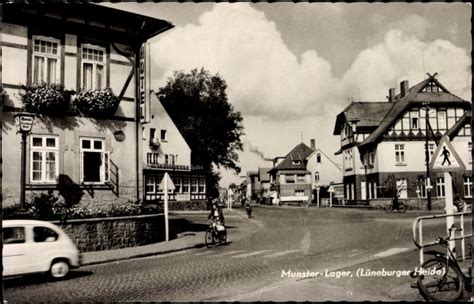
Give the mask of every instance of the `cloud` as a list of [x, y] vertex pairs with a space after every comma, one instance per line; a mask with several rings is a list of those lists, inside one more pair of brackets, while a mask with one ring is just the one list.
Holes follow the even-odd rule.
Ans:
[[190, 70], [196, 67], [204, 67], [214, 73], [219, 73], [227, 81], [229, 101], [245, 115], [259, 116], [278, 120], [309, 116], [316, 117], [335, 116], [347, 102], [348, 98], [368, 100], [384, 101], [389, 88], [399, 84], [401, 80], [408, 79], [412, 85], [421, 81], [425, 78], [424, 72], [438, 72], [438, 79], [449, 88], [457, 89], [465, 87], [464, 91], [455, 92], [461, 97], [470, 99], [470, 59], [466, 51], [445, 40], [426, 42], [420, 40], [431, 26], [428, 21], [416, 15], [410, 15], [400, 21], [389, 23], [389, 29], [380, 41], [361, 51], [350, 67], [342, 77], [333, 76], [330, 63], [319, 56], [315, 50], [308, 50], [301, 54], [293, 54], [286, 45], [276, 27], [275, 23], [267, 19], [264, 13], [246, 3], [218, 4], [200, 17], [197, 25], [188, 25], [175, 28], [152, 44], [152, 50], [155, 69], [158, 73], [153, 75], [155, 88], [162, 86], [175, 70]]

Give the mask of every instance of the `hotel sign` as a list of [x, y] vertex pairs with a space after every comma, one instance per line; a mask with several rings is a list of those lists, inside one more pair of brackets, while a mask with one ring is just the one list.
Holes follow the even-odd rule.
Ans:
[[140, 111], [139, 115], [141, 123], [146, 123], [150, 122], [150, 95], [149, 97], [150, 89], [150, 77], [151, 79], [150, 70], [150, 62], [149, 58], [150, 54], [150, 43], [145, 43], [140, 47], [139, 58], [139, 67], [138, 65], [139, 73], [138, 72], [139, 80], [139, 99]]

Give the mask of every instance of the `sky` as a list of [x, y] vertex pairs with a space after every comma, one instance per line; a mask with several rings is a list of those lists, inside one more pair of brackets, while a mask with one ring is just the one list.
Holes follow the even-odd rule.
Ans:
[[321, 149], [335, 161], [341, 163], [340, 156], [333, 155], [340, 147], [339, 137], [333, 135], [336, 116], [352, 101], [387, 101], [388, 90], [394, 86], [398, 94], [401, 80], [408, 80], [411, 86], [423, 81], [428, 73], [438, 73], [438, 78], [453, 94], [471, 101], [471, 5], [462, 3], [354, 3], [350, 4], [342, 3], [257, 3], [109, 3], [104, 5], [169, 21], [174, 24], [174, 28], [150, 40], [152, 53], [152, 87], [156, 90], [163, 86], [175, 70], [189, 70], [202, 67], [223, 77], [228, 85], [227, 96], [235, 110], [242, 112], [244, 129], [244, 152], [239, 154], [240, 175], [221, 169], [221, 186], [241, 182], [246, 172], [261, 167], [271, 167], [272, 163], [263, 159], [285, 155], [299, 143], [304, 142], [309, 146], [310, 139], [315, 139], [317, 148]]

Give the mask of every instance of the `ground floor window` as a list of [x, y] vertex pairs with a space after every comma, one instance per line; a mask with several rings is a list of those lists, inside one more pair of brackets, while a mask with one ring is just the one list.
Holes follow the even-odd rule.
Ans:
[[346, 199], [349, 200], [354, 200], [355, 194], [355, 187], [354, 183], [347, 183], [345, 184], [346, 188]]
[[437, 196], [440, 197], [445, 197], [445, 184], [444, 177], [437, 177], [436, 180], [436, 184]]
[[369, 182], [369, 199], [373, 199], [377, 198], [377, 183], [375, 182]]
[[472, 181], [471, 176], [464, 176], [464, 196], [470, 198], [472, 197]]
[[59, 159], [59, 147], [58, 136], [44, 135], [31, 135], [30, 156], [30, 178], [31, 182], [46, 183], [55, 183], [58, 177], [59, 165], [58, 157]]
[[81, 138], [80, 153], [80, 160], [81, 182], [88, 183], [104, 183], [110, 181], [110, 175], [109, 152], [105, 150], [105, 140], [98, 138]]
[[295, 190], [295, 196], [304, 196], [304, 190]]
[[426, 183], [427, 179], [425, 178], [420, 178], [418, 181], [418, 194], [420, 198], [426, 198], [427, 196], [427, 187]]
[[396, 181], [396, 185], [399, 198], [406, 198], [408, 197], [407, 188], [407, 180], [405, 179], [400, 179]]

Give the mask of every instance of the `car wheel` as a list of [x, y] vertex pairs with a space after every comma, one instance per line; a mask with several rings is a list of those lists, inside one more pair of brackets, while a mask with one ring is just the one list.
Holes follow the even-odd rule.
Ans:
[[55, 279], [61, 279], [65, 277], [68, 274], [69, 270], [69, 263], [65, 260], [54, 260], [51, 265], [49, 273], [52, 278]]

